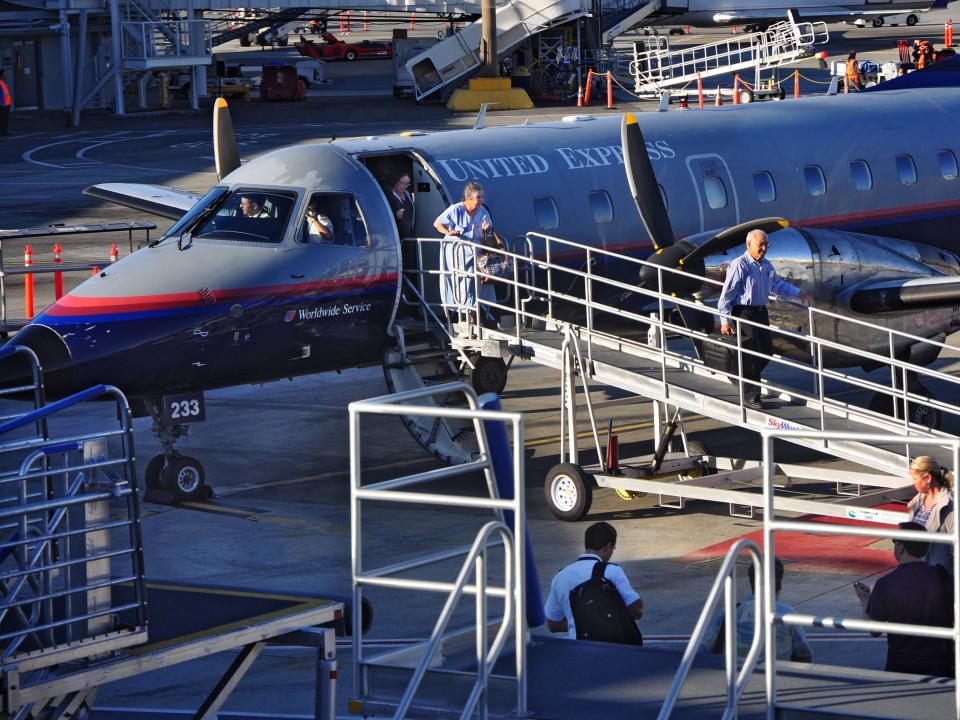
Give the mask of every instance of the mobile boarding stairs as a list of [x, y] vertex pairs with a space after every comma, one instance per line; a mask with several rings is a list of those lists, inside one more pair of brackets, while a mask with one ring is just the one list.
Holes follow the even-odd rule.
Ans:
[[[399, 392], [447, 381], [454, 375], [436, 369], [458, 365], [481, 390], [502, 390], [506, 369], [514, 362], [532, 362], [561, 371], [561, 466], [547, 476], [545, 489], [554, 514], [571, 521], [588, 513], [595, 488], [612, 488], [625, 500], [656, 493], [664, 506], [681, 507], [687, 499], [727, 503], [732, 514], [752, 516], [763, 500], [756, 489], [762, 470], [757, 462], [722, 455], [687, 439], [683, 418], [697, 415], [750, 430], [784, 429], [784, 440], [859, 465], [856, 471], [779, 464], [778, 478], [784, 485], [803, 478], [835, 486], [840, 502], [834, 506], [797, 499], [783, 500], [790, 511], [870, 519], [884, 514], [871, 508], [913, 493], [905, 478], [909, 457], [919, 454], [912, 447], [846, 439], [820, 440], [803, 433], [811, 431], [865, 434], [880, 432], [943, 441], [924, 451], [950, 466], [948, 446], [960, 422], [960, 380], [944, 371], [900, 360], [908, 347], [947, 360], [958, 352], [946, 344], [811, 307], [774, 299], [769, 308], [786, 324], [771, 328], [776, 349], [791, 348], [791, 354], [774, 354], [761, 382], [766, 406], [759, 410], [744, 405], [740, 368], [751, 351], [741, 346], [742, 327], [750, 322], [736, 318], [735, 344], [722, 343], [720, 335], [700, 328], [714, 328], [717, 310], [695, 298], [685, 299], [604, 275], [609, 267], [630, 268], [617, 276], [637, 278], [646, 261], [532, 232], [510, 252], [512, 277], [492, 277], [467, 261], [464, 270], [428, 269], [405, 274], [405, 297], [417, 301], [420, 314], [397, 323], [398, 342], [386, 367], [390, 391]], [[653, 456], [614, 459], [601, 446], [598, 414], [590, 401], [592, 385], [615, 387], [631, 395], [618, 403], [652, 400], [658, 450]], [[442, 422], [406, 417], [407, 428], [429, 451], [448, 462], [471, 462], [478, 453], [468, 425], [449, 418]], [[448, 280], [458, 287], [494, 285], [499, 300], [449, 306], [457, 320], [446, 323], [443, 304], [430, 299], [430, 288]], [[596, 464], [581, 466], [578, 437], [577, 379], [582, 384]], [[711, 347], [724, 344], [737, 356], [732, 371], [711, 368], [703, 361]], [[489, 307], [501, 315], [498, 327], [483, 327], [475, 322]], [[850, 366], [873, 365], [874, 372], [827, 365], [824, 358], [848, 357]], [[853, 337], [863, 347], [888, 347], [886, 355], [840, 344], [837, 337]], [[420, 237], [421, 257], [437, 256], [423, 250], [441, 241]], [[706, 281], [703, 293], [719, 295], [719, 283]], [[411, 339], [432, 334], [440, 341], [418, 345]], [[905, 518], [899, 511], [885, 520], [892, 523]], [[659, 267], [657, 277], [661, 278], [672, 270]]]
[[[359, 634], [353, 637], [353, 692], [349, 712], [366, 717], [421, 718], [541, 718], [555, 720], [666, 718], [797, 720], [851, 718], [938, 720], [960, 716], [955, 680], [778, 660], [776, 626], [785, 625], [867, 632], [889, 632], [958, 640], [958, 604], [954, 602], [953, 627], [897, 625], [841, 616], [784, 614], [774, 606], [774, 559], [778, 533], [785, 531], [867, 537], [913, 539], [950, 544], [954, 550], [954, 597], [960, 597], [960, 555], [957, 534], [902, 531], [881, 523], [847, 524], [789, 519], [775, 473], [779, 440], [799, 438], [802, 431], [770, 429], [762, 430], [764, 548], [744, 537], [734, 543], [723, 561], [689, 636], [675, 642], [648, 637], [643, 647], [570, 640], [528, 631], [544, 622], [532, 540], [526, 530], [525, 453], [510, 451], [525, 447], [524, 415], [501, 411], [494, 396], [479, 397], [463, 382], [439, 384], [350, 404], [351, 486], [351, 543], [355, 607], [371, 592], [403, 596], [382, 605], [394, 613], [385, 623], [406, 640], [389, 649], [370, 647]], [[370, 415], [416, 416], [435, 428], [458, 420], [472, 426], [478, 454], [468, 463], [435, 467], [399, 477], [368, 466], [363, 449]], [[960, 462], [960, 440], [871, 434], [862, 436], [804, 431], [803, 438], [829, 447], [854, 442], [913, 449], [919, 455], [945, 449], [953, 466]], [[737, 657], [737, 559], [746, 553], [756, 573], [757, 601], [751, 642], [741, 664]], [[414, 513], [424, 525], [444, 529], [427, 544], [399, 542], [388, 526], [402, 516], [408, 524]], [[699, 653], [706, 628], [719, 608], [726, 614], [724, 656]], [[409, 612], [443, 605], [427, 641]], [[364, 531], [369, 524], [378, 528], [372, 536]]]
[[777, 23], [762, 31], [734, 35], [726, 39], [698, 46], [671, 49], [669, 36], [653, 36], [634, 43], [634, 56], [629, 68], [637, 95], [658, 97], [665, 91], [677, 92], [711, 77], [753, 70], [753, 89], [743, 89], [741, 100], [750, 101], [761, 89], [762, 73], [797, 61], [811, 55], [815, 46], [826, 44], [830, 38], [824, 22], [796, 22], [792, 11], [788, 11], [788, 20]]

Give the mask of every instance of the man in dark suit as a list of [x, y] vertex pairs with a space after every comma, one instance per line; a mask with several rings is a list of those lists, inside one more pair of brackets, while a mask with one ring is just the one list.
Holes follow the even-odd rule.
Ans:
[[412, 196], [409, 191], [411, 183], [410, 175], [405, 173], [398, 177], [388, 194], [388, 199], [397, 224], [400, 238], [415, 237], [414, 223], [415, 215], [415, 209]]

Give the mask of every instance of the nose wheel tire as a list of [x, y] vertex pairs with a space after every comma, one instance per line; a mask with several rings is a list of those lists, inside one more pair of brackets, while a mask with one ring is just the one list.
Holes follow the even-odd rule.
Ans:
[[585, 474], [580, 466], [568, 463], [561, 463], [553, 467], [547, 474], [544, 487], [546, 501], [552, 513], [559, 519], [572, 522], [580, 519], [589, 512], [592, 503], [593, 483], [593, 478]]
[[161, 483], [163, 488], [174, 494], [177, 500], [194, 500], [205, 494], [205, 472], [200, 462], [194, 458], [187, 456], [176, 456], [168, 459], [166, 466], [161, 470]]
[[507, 368], [503, 360], [499, 358], [478, 356], [470, 358], [475, 366], [470, 372], [470, 381], [473, 388], [480, 394], [491, 392], [501, 394], [507, 382]]
[[145, 483], [147, 488], [152, 488], [157, 489], [162, 488], [161, 477], [161, 472], [163, 468], [165, 459], [162, 454], [152, 457], [146, 467], [144, 477]]

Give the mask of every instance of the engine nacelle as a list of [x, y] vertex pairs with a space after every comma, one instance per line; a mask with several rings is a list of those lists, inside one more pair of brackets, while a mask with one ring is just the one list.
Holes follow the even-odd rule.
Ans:
[[[841, 231], [790, 227], [771, 234], [767, 256], [781, 276], [807, 293], [817, 308], [843, 317], [815, 316], [815, 336], [886, 357], [889, 353], [889, 335], [855, 323], [852, 319], [859, 318], [890, 329], [927, 338], [939, 339], [953, 327], [955, 318], [952, 307], [938, 305], [896, 310], [887, 305], [850, 302], [866, 284], [884, 280], [918, 279], [960, 275], [960, 264], [956, 256], [941, 250], [916, 243]], [[811, 332], [807, 310], [794, 303], [776, 302], [770, 304], [771, 323], [806, 334]], [[705, 276], [722, 282], [729, 262], [746, 250], [743, 245], [705, 259]], [[935, 353], [906, 339], [895, 338], [895, 351], [898, 357], [925, 365], [935, 359]], [[862, 364], [861, 356], [837, 351], [824, 357], [825, 364], [838, 367]], [[797, 358], [809, 359], [809, 347], [780, 339], [775, 341], [778, 351]]]

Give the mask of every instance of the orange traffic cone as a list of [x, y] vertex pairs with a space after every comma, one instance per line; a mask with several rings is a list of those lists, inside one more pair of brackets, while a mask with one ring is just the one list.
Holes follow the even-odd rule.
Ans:
[[715, 106], [718, 107], [723, 106], [723, 101], [720, 87], [718, 84], [715, 99]]

